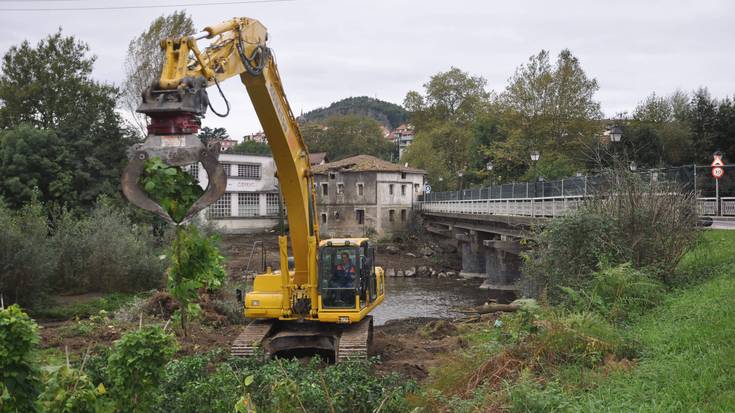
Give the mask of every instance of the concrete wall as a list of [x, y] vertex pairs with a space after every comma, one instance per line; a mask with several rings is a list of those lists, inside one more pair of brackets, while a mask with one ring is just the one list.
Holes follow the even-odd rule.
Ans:
[[[256, 155], [224, 154], [219, 155], [219, 162], [229, 170], [227, 184], [227, 190], [221, 199], [204, 211], [201, 217], [214, 223], [224, 233], [244, 233], [257, 232], [275, 227], [278, 223], [278, 208], [274, 206], [275, 194], [278, 194], [275, 164], [271, 156]], [[259, 177], [244, 177], [238, 176], [238, 165], [245, 165], [250, 171], [259, 170]], [[195, 173], [203, 189], [208, 185], [207, 173], [199, 164]], [[247, 206], [240, 205], [240, 194], [248, 194]]]

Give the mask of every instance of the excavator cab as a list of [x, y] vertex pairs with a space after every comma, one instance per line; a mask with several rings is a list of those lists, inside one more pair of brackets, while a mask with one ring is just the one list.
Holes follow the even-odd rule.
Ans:
[[325, 245], [320, 248], [319, 257], [319, 271], [321, 306], [324, 310], [337, 309], [353, 309], [358, 311], [377, 299], [379, 285], [374, 264], [374, 249], [366, 239], [360, 244], [346, 240], [336, 245], [333, 240], [328, 240]]

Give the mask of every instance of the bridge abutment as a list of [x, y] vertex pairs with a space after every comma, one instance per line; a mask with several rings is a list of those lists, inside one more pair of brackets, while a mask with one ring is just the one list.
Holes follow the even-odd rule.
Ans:
[[521, 272], [520, 243], [516, 240], [491, 239], [489, 240], [484, 240], [486, 277], [485, 281], [479, 288], [494, 290], [516, 290], [516, 283], [520, 280]]
[[461, 257], [462, 268], [459, 275], [464, 278], [485, 278], [485, 260], [481, 245], [480, 233], [474, 231], [470, 231], [466, 233], [458, 233], [454, 235], [458, 242], [458, 247]]

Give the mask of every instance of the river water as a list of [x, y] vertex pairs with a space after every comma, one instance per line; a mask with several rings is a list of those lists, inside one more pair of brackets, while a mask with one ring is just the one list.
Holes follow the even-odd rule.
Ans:
[[374, 316], [374, 325], [381, 325], [390, 320], [417, 317], [448, 318], [459, 317], [463, 315], [458, 309], [482, 304], [492, 298], [496, 298], [490, 291], [478, 289], [483, 280], [469, 280], [391, 277], [386, 279], [386, 291], [383, 303], [370, 313]]

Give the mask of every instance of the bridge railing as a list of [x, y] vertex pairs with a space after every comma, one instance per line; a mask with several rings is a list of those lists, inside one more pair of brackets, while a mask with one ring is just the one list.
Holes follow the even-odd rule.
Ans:
[[[579, 176], [553, 181], [510, 183], [487, 187], [466, 189], [458, 191], [438, 192], [427, 194], [420, 197], [417, 206], [421, 211], [469, 214], [513, 215], [535, 217], [555, 217], [563, 215], [576, 208], [586, 199], [605, 187], [606, 183], [605, 177], [600, 175]], [[719, 183], [719, 190], [715, 191], [714, 180], [709, 173], [711, 168], [705, 166], [692, 165], [688, 166], [641, 171], [637, 172], [645, 182], [650, 181], [652, 185], [656, 182], [670, 181], [679, 183], [684, 189], [694, 191], [697, 195], [697, 205], [700, 215], [713, 215], [735, 216], [735, 197], [722, 196], [724, 191], [727, 195], [735, 194], [735, 180], [721, 179]], [[726, 165], [727, 177], [735, 174], [735, 165]]]
[[418, 204], [418, 209], [425, 212], [452, 213], [475, 215], [494, 215], [540, 217], [556, 217], [564, 215], [577, 208], [585, 200], [583, 195], [561, 197], [488, 199], [425, 201]]

